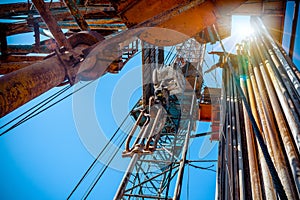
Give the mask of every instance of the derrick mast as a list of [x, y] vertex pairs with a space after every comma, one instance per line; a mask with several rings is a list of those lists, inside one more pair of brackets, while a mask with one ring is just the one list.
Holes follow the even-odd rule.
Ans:
[[[174, 57], [169, 64], [160, 59], [155, 62], [155, 57], [164, 58], [159, 55], [162, 51], [157, 47], [145, 43], [143, 53], [143, 93], [142, 104], [137, 106], [131, 113], [137, 120], [130, 133], [126, 142], [126, 148], [122, 156], [130, 156], [131, 160], [114, 199], [131, 198], [164, 199], [179, 198], [182, 185], [184, 166], [187, 161], [186, 156], [189, 144], [189, 139], [190, 135], [195, 129], [197, 117], [197, 100], [200, 96], [200, 91], [202, 83], [202, 62], [206, 47], [191, 39], [178, 46], [176, 55], [168, 55]], [[195, 52], [187, 51], [186, 46], [194, 48]], [[135, 141], [132, 139], [135, 133]]]

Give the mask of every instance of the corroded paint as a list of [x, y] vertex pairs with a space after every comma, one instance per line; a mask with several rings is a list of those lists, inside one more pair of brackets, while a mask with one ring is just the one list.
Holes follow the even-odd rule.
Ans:
[[[0, 77], [0, 118], [29, 101], [47, 91], [63, 82], [66, 78], [66, 74], [65, 69], [63, 65], [56, 56], [53, 56], [39, 63], [34, 64], [13, 72]], [[81, 54], [82, 50], [88, 47], [87, 45], [80, 45], [73, 50], [77, 54]], [[77, 69], [72, 66], [68, 66], [71, 68], [72, 76], [76, 76], [78, 67]]]
[[[223, 38], [228, 37], [230, 33], [230, 23], [223, 23], [230, 21], [230, 17], [226, 15], [235, 8], [241, 5], [245, 0], [230, 1], [226, 1], [226, 5], [223, 1], [214, 1], [196, 0], [194, 1], [178, 0], [165, 1], [145, 0], [139, 1], [113, 1], [118, 13], [119, 13], [127, 27], [159, 27], [173, 30], [186, 35], [189, 37], [194, 37], [207, 27], [215, 24], [219, 28], [220, 36]], [[173, 43], [167, 42], [166, 35], [154, 32], [150, 30], [144, 34], [148, 37], [140, 37], [150, 43], [163, 46], [166, 45], [174, 45], [183, 41], [177, 38], [172, 38]], [[221, 20], [224, 16], [227, 20]], [[152, 39], [153, 36], [156, 39]], [[137, 18], [137, 13], [139, 13]]]
[[0, 75], [2, 75], [7, 74], [20, 69], [33, 64], [37, 62], [34, 61], [25, 61], [21, 62], [11, 62], [5, 63], [1, 62], [0, 65]]
[[90, 29], [87, 23], [83, 17], [81, 13], [77, 7], [75, 2], [72, 0], [64, 0], [64, 1], [68, 7], [71, 13], [75, 19], [78, 25], [82, 31], [89, 31]]
[[34, 64], [0, 77], [0, 117], [3, 116], [34, 98], [56, 86], [65, 80], [65, 71], [55, 56], [42, 63], [36, 63]]

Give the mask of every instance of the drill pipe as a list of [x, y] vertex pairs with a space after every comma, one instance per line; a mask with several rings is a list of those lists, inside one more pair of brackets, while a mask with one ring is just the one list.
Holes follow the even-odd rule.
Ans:
[[[265, 82], [269, 81], [266, 85], [273, 83], [273, 87], [270, 87], [270, 90], [267, 90], [270, 96], [276, 96], [276, 94], [278, 98], [271, 98], [271, 103], [275, 113], [276, 113], [275, 118], [277, 121], [282, 139], [284, 144], [285, 151], [287, 155], [296, 185], [299, 192], [300, 186], [300, 178], [299, 174], [300, 170], [300, 164], [299, 160], [298, 153], [295, 146], [290, 134], [289, 131], [297, 137], [300, 133], [299, 131], [300, 129], [298, 125], [295, 120], [294, 116], [289, 107], [286, 98], [289, 98], [284, 95], [282, 90], [279, 90], [283, 87], [281, 82], [277, 78], [271, 66], [271, 62], [265, 58], [264, 53], [263, 55], [263, 50], [258, 44], [259, 41], [254, 40], [256, 49], [257, 49], [261, 60], [265, 65], [261, 68], [267, 71], [263, 72], [265, 73], [269, 72], [268, 78], [264, 78]], [[281, 113], [280, 105], [283, 111]], [[287, 128], [289, 124], [290, 129]], [[284, 117], [284, 113], [285, 115], [285, 119]]]
[[295, 65], [292, 61], [290, 57], [288, 57], [288, 56], [285, 51], [284, 51], [282, 47], [278, 46], [278, 47], [280, 50], [282, 54], [291, 67], [295, 74], [298, 79], [299, 82], [300, 80], [300, 73], [296, 66]]
[[228, 114], [229, 126], [227, 126], [226, 134], [227, 144], [227, 160], [228, 176], [229, 192], [227, 198], [230, 199], [234, 199], [235, 190], [234, 186], [234, 182], [233, 167], [234, 167], [233, 162], [233, 158], [232, 151], [233, 147], [232, 140], [232, 134], [234, 134], [234, 127], [232, 123], [232, 111], [231, 106], [232, 106], [231, 102], [233, 101], [231, 93], [233, 91], [231, 90], [232, 84], [231, 86], [232, 81], [229, 76], [229, 74], [227, 74], [228, 77], [227, 82], [229, 89], [228, 87], [227, 94], [228, 98], [227, 103], [229, 110]]
[[[251, 62], [248, 62], [248, 67], [246, 79], [246, 82], [251, 110], [260, 131], [260, 132], [265, 133], [268, 131], [264, 114], [262, 106], [262, 102], [259, 95], [253, 95], [255, 94], [259, 94], [256, 82], [253, 73]], [[269, 171], [267, 170], [261, 170], [263, 169], [267, 169], [267, 164], [262, 152], [261, 148], [258, 146], [258, 158], [260, 166], [259, 170], [262, 175], [263, 189], [262, 189], [265, 196], [265, 199], [272, 200], [272, 199], [276, 199], [276, 195], [274, 187], [272, 183], [271, 177]], [[246, 52], [243, 52], [244, 56], [247, 56]], [[263, 133], [262, 135], [265, 141], [265, 136]], [[256, 141], [256, 146], [257, 144], [257, 139]]]
[[[273, 62], [275, 66], [273, 69], [277, 76], [278, 80], [282, 81], [285, 86], [287, 90], [289, 95], [290, 95], [291, 101], [289, 104], [291, 108], [291, 109], [295, 110], [292, 112], [297, 112], [298, 118], [300, 115], [300, 100], [298, 95], [295, 89], [293, 84], [288, 77], [287, 71], [285, 71], [285, 70], [280, 62], [279, 58], [276, 55], [273, 49], [270, 45], [270, 44], [265, 37], [260, 36], [261, 39], [264, 45], [263, 46], [268, 52], [269, 53], [265, 55], [269, 55], [268, 60], [273, 61]], [[298, 73], [300, 77], [299, 71], [297, 71], [295, 72], [296, 75], [298, 74], [296, 72], [298, 72]], [[290, 62], [289, 65], [291, 65]]]
[[[248, 154], [248, 158], [249, 164], [251, 185], [252, 193], [252, 198], [255, 199], [262, 199], [262, 194], [258, 168], [257, 157], [255, 142], [252, 127], [247, 113], [243, 103], [243, 110], [245, 126], [246, 137]], [[246, 87], [246, 83], [244, 79], [245, 75], [245, 73], [243, 69], [245, 67], [241, 53], [239, 48], [239, 46], [237, 50], [238, 56], [238, 62], [240, 74], [240, 84], [243, 91], [248, 101], [249, 103], [249, 95], [248, 98], [247, 98], [247, 94], [249, 94]]]
[[252, 17], [251, 20], [252, 23], [255, 27], [259, 34], [263, 35], [266, 38], [273, 48], [274, 51], [276, 55], [279, 59], [282, 65], [286, 71], [291, 82], [293, 83], [294, 87], [298, 94], [299, 97], [300, 95], [300, 81], [296, 75], [295, 72], [296, 69], [293, 70], [278, 47], [278, 46], [274, 41], [268, 32], [259, 17]]
[[239, 100], [238, 92], [237, 91], [236, 86], [233, 87], [233, 88], [235, 96], [234, 107], [235, 105], [236, 126], [237, 138], [238, 164], [238, 179], [239, 187], [238, 185], [239, 191], [239, 199], [243, 200], [247, 197], [245, 195], [245, 191], [244, 182], [245, 182], [244, 177], [243, 157], [243, 153], [244, 149], [241, 143], [241, 133], [240, 135], [242, 129], [240, 119], [241, 112], [239, 108], [241, 103]]
[[[263, 62], [258, 54], [258, 51], [253, 42], [250, 45], [250, 51], [253, 57], [256, 62], [254, 66], [254, 73], [258, 84], [264, 107], [266, 112], [267, 120], [270, 124], [271, 129], [269, 132], [269, 136], [271, 143], [274, 155], [273, 162], [274, 162], [280, 178], [282, 182], [287, 195], [288, 199], [298, 199], [298, 195], [294, 181], [290, 176], [290, 170], [289, 165], [286, 161], [284, 153], [286, 153], [282, 149], [281, 144], [282, 142], [279, 137], [279, 133], [286, 135], [289, 134], [288, 129], [281, 110], [277, 101], [277, 97], [275, 93], [271, 82], [265, 69]], [[275, 118], [277, 123], [275, 125]], [[274, 117], [274, 112], [276, 114]], [[277, 129], [279, 132], [278, 134]]]
[[[217, 181], [217, 194], [220, 199], [224, 199], [224, 194], [225, 180], [224, 176], [225, 176], [226, 168], [224, 164], [225, 162], [225, 133], [227, 117], [226, 102], [226, 94], [225, 87], [222, 87], [221, 100], [222, 103], [220, 109], [223, 114], [223, 115], [219, 116], [221, 117], [220, 122], [220, 139], [218, 151], [218, 167], [217, 174], [218, 172]], [[222, 74], [222, 80], [224, 86], [226, 82], [226, 77], [224, 71]]]
[[[285, 86], [278, 71], [277, 71], [274, 63], [271, 57], [268, 53], [260, 38], [257, 38], [257, 40], [255, 40], [255, 44], [259, 52], [259, 54], [261, 58], [264, 62], [267, 69], [269, 73], [270, 79], [272, 82], [275, 90], [282, 109], [284, 113], [287, 120], [287, 124], [288, 124], [292, 134], [295, 142], [297, 146], [296, 154], [300, 153], [299, 152], [300, 138], [300, 121], [299, 116], [297, 110], [300, 111], [294, 106], [296, 105], [297, 107], [297, 101], [299, 104], [299, 98], [298, 100], [297, 95], [292, 93], [292, 88], [293, 90], [292, 84], [291, 84], [286, 87]], [[285, 84], [288, 84], [289, 80], [286, 80]]]

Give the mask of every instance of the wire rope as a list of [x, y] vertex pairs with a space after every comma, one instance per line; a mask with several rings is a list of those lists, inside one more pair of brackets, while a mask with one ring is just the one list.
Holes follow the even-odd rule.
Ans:
[[175, 46], [172, 46], [172, 47], [168, 53], [165, 59], [165, 63], [167, 64], [171, 56], [172, 55], [175, 48]]
[[16, 117], [11, 120], [0, 127], [0, 129], [2, 129], [13, 122], [29, 112], [35, 108], [37, 109], [39, 109], [35, 107], [41, 106], [39, 108], [58, 96], [63, 93], [71, 87], [70, 85], [68, 86], [63, 88], [50, 96], [43, 100], [39, 103], [33, 106]]
[[86, 200], [89, 195], [103, 175], [106, 171], [109, 166], [116, 156], [119, 150], [123, 145], [126, 139], [126, 135], [124, 134], [123, 138], [121, 143], [119, 144], [118, 149], [116, 149], [109, 161], [105, 166], [105, 167], [100, 170], [102, 171], [100, 171], [92, 184], [89, 188], [87, 192], [84, 196], [83, 199]]
[[213, 165], [206, 167], [202, 167], [195, 165], [194, 165], [190, 163], [188, 163], [188, 165], [197, 169], [207, 170], [215, 172], [217, 171], [213, 169], [209, 169], [215, 166]]
[[[122, 122], [118, 128], [114, 133], [107, 143], [105, 145], [101, 151], [99, 153], [95, 159], [83, 175], [79, 181], [75, 186], [67, 198], [68, 199], [72, 198], [71, 197], [78, 188], [82, 182], [95, 166], [101, 155], [102, 156], [106, 150], [108, 151], [109, 149], [110, 148], [109, 145], [112, 144], [113, 139], [115, 138], [117, 134], [123, 127], [127, 119], [129, 119], [130, 114], [134, 107], [132, 109], [127, 115]], [[132, 126], [132, 123], [131, 125], [130, 122], [126, 125], [124, 132]], [[120, 136], [119, 134], [115, 140], [117, 140]], [[106, 149], [108, 148], [108, 150]]]
[[76, 93], [82, 89], [86, 87], [91, 84], [95, 80], [91, 81], [85, 85], [74, 91], [64, 97], [63, 97], [55, 102], [46, 107], [42, 109], [36, 113], [32, 113], [29, 115], [28, 115], [12, 126], [6, 130], [1, 133], [0, 136], [2, 136], [8, 132], [22, 124], [32, 118], [47, 110], [53, 106], [57, 104], [70, 96]]

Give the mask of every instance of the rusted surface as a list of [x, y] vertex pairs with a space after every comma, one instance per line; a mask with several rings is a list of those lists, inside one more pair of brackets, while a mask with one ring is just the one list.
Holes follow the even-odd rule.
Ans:
[[[220, 34], [222, 38], [228, 37], [230, 34], [230, 25], [231, 17], [226, 15], [235, 8], [241, 5], [245, 0], [235, 1], [226, 1], [226, 3], [219, 1], [214, 2], [212, 1], [199, 0], [189, 1], [184, 0], [158, 1], [152, 0], [130, 1], [115, 1], [112, 1], [118, 12], [128, 27], [160, 27], [169, 29], [180, 32], [190, 37], [195, 36], [204, 29], [214, 23], [216, 23], [219, 28]], [[158, 33], [154, 33], [149, 30], [148, 35], [157, 37]], [[155, 42], [148, 39], [152, 37], [147, 37], [147, 42], [153, 43]], [[136, 13], [139, 13], [139, 17], [136, 17]], [[163, 37], [160, 41], [164, 41]], [[179, 43], [180, 39], [176, 42]], [[143, 10], [143, 12], [139, 11]]]
[[[37, 62], [29, 66], [17, 65], [12, 66], [13, 70], [18, 67], [21, 69], [12, 72], [0, 77], [0, 117], [1, 117], [10, 112], [34, 98], [63, 82], [67, 77], [71, 78], [75, 81], [78, 81], [77, 73], [81, 63], [80, 61], [84, 56], [84, 50], [104, 38], [96, 33], [90, 33], [82, 32], [84, 33], [79, 33], [70, 37], [68, 42], [74, 47], [72, 53], [68, 52], [63, 52], [57, 56], [52, 56], [47, 59], [40, 62]], [[10, 61], [19, 61], [20, 56], [9, 56]], [[29, 57], [22, 56], [28, 60], [26, 61], [31, 61], [35, 56]], [[90, 67], [94, 65], [89, 64]], [[7, 68], [3, 70], [8, 70]], [[34, 59], [40, 58], [38, 57]]]
[[199, 105], [198, 118], [199, 121], [203, 121], [212, 122], [212, 131], [217, 131], [219, 130], [219, 126], [220, 120], [220, 105], [221, 89], [219, 88], [211, 88], [205, 87], [203, 92], [201, 94], [200, 101]]
[[4, 30], [5, 30], [7, 36], [18, 34], [24, 33], [31, 32], [33, 31], [33, 27], [29, 27], [26, 21], [21, 21], [23, 22], [4, 23], [0, 23], [0, 28]]
[[[247, 145], [248, 159], [249, 165], [251, 185], [252, 195], [253, 199], [262, 199], [262, 193], [260, 181], [260, 175], [258, 167], [257, 153], [256, 146], [256, 141], [254, 137], [254, 133], [252, 127], [249, 117], [247, 113], [244, 104], [243, 107], [244, 123], [244, 127], [246, 134], [245, 134]], [[241, 55], [241, 51], [238, 47], [237, 49], [238, 57], [239, 63], [238, 61], [239, 71], [243, 73], [243, 58]], [[240, 78], [240, 84], [244, 94], [248, 94], [249, 90], [248, 92], [246, 82], [243, 78]], [[247, 100], [248, 100], [249, 103], [249, 97]]]
[[[34, 98], [45, 92], [58, 85], [64, 81], [66, 76], [65, 69], [62, 64], [56, 56], [55, 56], [43, 61], [23, 68], [19, 70], [13, 72], [0, 77], [0, 117], [1, 117], [12, 111], [22, 105]], [[87, 47], [87, 45], [80, 45], [73, 50], [80, 55], [81, 51]], [[77, 71], [73, 71], [73, 75], [76, 76]]]
[[0, 44], [1, 48], [1, 56], [2, 58], [7, 56], [8, 51], [7, 48], [8, 48], [7, 45], [6, 32], [4, 30], [0, 30], [0, 38], [1, 46]]
[[[108, 18], [115, 17], [116, 15], [115, 9], [110, 6], [95, 5], [87, 7], [83, 6], [78, 6], [79, 13], [86, 19], [97, 19], [105, 17]], [[49, 9], [54, 18], [61, 21], [65, 20], [69, 20], [73, 19], [73, 18], [65, 4], [61, 4], [63, 5], [60, 7], [54, 7], [56, 8], [50, 7]], [[17, 11], [6, 13], [0, 13], [0, 17], [6, 19], [16, 19], [16, 17], [19, 19], [27, 19], [29, 13], [33, 15], [39, 15], [38, 11], [36, 9], [30, 10], [24, 9], [26, 10], [21, 11]], [[2, 4], [1, 6], [0, 10], [2, 8]]]
[[[115, 9], [113, 7], [107, 6], [99, 6], [95, 5], [93, 6], [86, 7], [84, 6], [78, 6], [78, 9], [81, 15], [86, 19], [98, 19], [104, 17], [115, 17], [116, 15]], [[51, 9], [51, 12], [57, 20], [61, 20], [70, 19], [70, 14], [67, 8], [63, 7], [59, 9]]]
[[[213, 5], [209, 2], [204, 2], [178, 15], [171, 18], [171, 19], [164, 22], [158, 25], [158, 27], [166, 28], [170, 29], [175, 30], [184, 34], [191, 37], [203, 30], [206, 27], [211, 25], [215, 22], [216, 18], [213, 12]], [[198, 14], [201, 13], [201, 15]]]
[[7, 63], [1, 62], [0, 65], [0, 75], [8, 74], [9, 73], [20, 69], [33, 64], [37, 62], [35, 61], [24, 61], [20, 62], [5, 62]]
[[223, 15], [221, 16], [228, 15], [228, 13], [233, 12], [231, 11], [235, 9], [236, 8], [237, 8], [243, 4], [244, 3], [248, 1], [246, 0], [233, 0], [235, 1], [231, 0], [214, 0], [216, 1], [212, 1], [215, 6], [216, 9], [218, 14]]
[[1, 61], [4, 62], [12, 62], [27, 61], [38, 61], [44, 59], [44, 56], [33, 56], [17, 55], [12, 55], [10, 56], [6, 56], [8, 57], [4, 60]]
[[10, 53], [20, 54], [37, 53], [45, 53], [47, 54], [52, 52], [52, 50], [50, 46], [46, 45], [39, 45], [38, 47], [34, 45], [8, 45], [7, 48], [7, 52]]
[[197, 1], [193, 1], [181, 4], [176, 5], [176, 3], [171, 9], [167, 9], [162, 11], [157, 10], [157, 12], [155, 15], [151, 16], [148, 16], [150, 17], [143, 21], [142, 21], [133, 27], [154, 27], [159, 25], [185, 12], [187, 12], [191, 9], [195, 7], [200, 5], [200, 4], [204, 3], [204, 0], [195, 0]]
[[[118, 11], [128, 27], [157, 27], [164, 28], [179, 32], [181, 34], [186, 35], [187, 38], [195, 35], [208, 26], [213, 24], [216, 20], [216, 17], [214, 13], [214, 7], [212, 3], [204, 0], [188, 1], [179, 0], [167, 1], [156, 1], [152, 0], [148, 1], [143, 0], [135, 3], [136, 4], [130, 6], [128, 2], [119, 4]], [[154, 30], [149, 29], [149, 30], [140, 36], [140, 38], [152, 44], [163, 46], [164, 45], [173, 45], [187, 39], [185, 38], [167, 37], [171, 34], [163, 34]], [[139, 10], [144, 10], [137, 19], [136, 13], [140, 13]], [[147, 7], [147, 9], [143, 8]]]
[[[29, 8], [34, 4], [32, 3], [14, 3], [10, 4], [1, 4], [0, 9], [0, 16], [2, 17], [14, 15], [14, 14], [23, 12], [27, 12]], [[45, 1], [45, 4], [48, 8], [58, 8], [62, 6], [64, 4], [60, 2], [52, 2], [51, 4], [48, 2], [46, 3]], [[51, 5], [51, 7], [49, 6]]]
[[51, 32], [59, 46], [61, 47], [63, 46], [67, 49], [73, 49], [67, 40], [62, 31], [57, 24], [56, 20], [54, 18], [51, 14], [49, 9], [46, 5], [43, 0], [32, 0], [32, 1], [39, 12], [44, 21], [47, 23], [47, 26]]
[[90, 29], [86, 21], [85, 20], [77, 7], [75, 2], [73, 1], [75, 0], [64, 0], [64, 1], [69, 9], [72, 15], [75, 19], [75, 20], [82, 31], [86, 31], [90, 30]]
[[[249, 98], [249, 102], [251, 107], [254, 118], [257, 124], [260, 131], [264, 133], [263, 137], [264, 137], [265, 141], [268, 141], [265, 136], [268, 135], [268, 130], [266, 118], [265, 114], [263, 110], [263, 103], [259, 95], [255, 95], [255, 94], [259, 94], [259, 91], [251, 64], [252, 63], [249, 63], [247, 72], [249, 75], [247, 78], [247, 85]], [[274, 186], [271, 180], [270, 174], [268, 170], [261, 170], [262, 177], [261, 178], [264, 184], [262, 185], [264, 193], [265, 193], [266, 199], [275, 199], [276, 197]], [[267, 164], [263, 155], [261, 148], [257, 148], [258, 150], [258, 158], [260, 162], [261, 169], [267, 169]], [[273, 152], [270, 152], [271, 156], [273, 156]]]
[[210, 104], [200, 103], [199, 106], [198, 115], [198, 119], [199, 121], [203, 121], [210, 122], [212, 119], [212, 105]]
[[[253, 63], [253, 68], [256, 79], [261, 97], [264, 107], [265, 116], [266, 116], [269, 128], [269, 135], [266, 135], [270, 143], [269, 146], [270, 151], [273, 153], [274, 157], [272, 156], [273, 161], [283, 185], [287, 195], [289, 199], [297, 199], [298, 194], [296, 192], [295, 184], [289, 175], [291, 170], [287, 161], [284, 157], [285, 157], [285, 152], [281, 150], [283, 148], [280, 141], [280, 134], [286, 134], [287, 130], [286, 123], [282, 117], [282, 112], [279, 107], [275, 103], [277, 99], [274, 93], [272, 95], [272, 90], [275, 90], [271, 86], [270, 80], [267, 76], [264, 66], [256, 48], [251, 46], [251, 53], [255, 59], [255, 63]], [[287, 137], [283, 137], [284, 140]]]
[[[86, 20], [87, 24], [90, 25], [94, 25], [109, 24], [118, 23], [122, 23], [122, 20], [120, 18], [116, 17], [112, 18], [108, 18], [100, 19], [90, 19]], [[73, 24], [76, 22], [71, 20], [66, 20], [64, 21], [58, 21], [58, 24], [64, 23], [66, 24], [71, 23], [69, 24]], [[45, 26], [44, 23], [40, 23], [44, 29]]]
[[57, 58], [51, 58], [41, 63], [37, 63], [13, 72], [1, 77], [0, 78], [0, 117], [1, 117], [43, 93], [63, 82], [65, 78], [65, 73], [64, 69], [58, 61]]
[[[152, 0], [144, 0], [138, 1], [135, 0], [131, 1], [118, 1], [117, 4], [117, 9], [118, 13], [120, 13], [122, 17], [127, 22], [125, 22], [128, 27], [131, 27], [141, 23], [161, 13], [163, 13], [169, 10], [174, 7], [181, 6], [182, 6], [188, 3], [190, 1], [184, 0], [172, 0], [168, 1], [158, 0], [160, 1]], [[139, 13], [139, 15], [137, 18], [137, 13]], [[112, 1], [115, 2], [117, 1]]]
[[[137, 25], [134, 27], [144, 27], [144, 26], [165, 28], [167, 30], [165, 34], [160, 31], [155, 31], [158, 29], [150, 29], [141, 35], [140, 38], [150, 43], [163, 46], [167, 46], [176, 44], [184, 41], [200, 32], [205, 28], [210, 25], [214, 23], [216, 19], [213, 10], [213, 5], [209, 2], [205, 2], [201, 1], [196, 1], [182, 5], [176, 7], [161, 13], [148, 20]], [[172, 31], [175, 33], [166, 33]], [[201, 13], [201, 15], [198, 14]]]
[[[100, 20], [87, 20], [88, 26], [89, 24], [90, 29], [95, 30], [122, 30], [126, 29], [126, 28], [125, 24], [121, 23], [116, 23], [121, 21], [117, 18], [114, 19], [110, 19], [104, 20], [106, 19]], [[80, 28], [78, 24], [74, 21], [58, 21], [58, 26], [62, 29], [80, 30]], [[43, 28], [47, 28], [47, 25], [44, 23], [40, 23], [40, 27]]]

